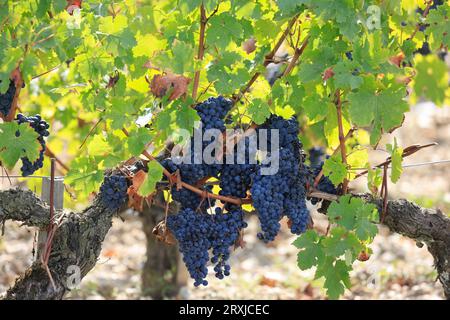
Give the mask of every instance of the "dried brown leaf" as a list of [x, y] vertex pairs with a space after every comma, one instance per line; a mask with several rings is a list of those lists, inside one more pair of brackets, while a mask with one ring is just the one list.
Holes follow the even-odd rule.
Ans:
[[154, 96], [160, 98], [164, 96], [170, 92], [169, 100], [171, 101], [179, 98], [186, 95], [188, 88], [191, 79], [181, 75], [169, 74], [159, 74], [154, 76], [150, 84], [151, 91]]

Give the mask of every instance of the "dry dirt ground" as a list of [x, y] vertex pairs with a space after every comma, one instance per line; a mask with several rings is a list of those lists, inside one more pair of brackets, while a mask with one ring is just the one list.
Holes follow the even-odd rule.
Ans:
[[[291, 244], [295, 237], [289, 234], [284, 226], [283, 231], [273, 244], [266, 246], [255, 238], [258, 226], [256, 217], [252, 217], [245, 235], [246, 248], [237, 250], [232, 256], [231, 263], [232, 269], [231, 276], [221, 281], [210, 276], [208, 287], [194, 288], [190, 281], [179, 292], [177, 299], [324, 299], [325, 295], [321, 287], [321, 281], [313, 279], [314, 270], [300, 271], [296, 265], [296, 250]], [[414, 242], [397, 234], [390, 234], [386, 229], [382, 228], [373, 245], [374, 253], [367, 262], [355, 264], [352, 276], [353, 287], [345, 293], [343, 299], [443, 299], [442, 291], [433, 268], [433, 261], [425, 247], [419, 249]], [[129, 215], [124, 223], [117, 219], [105, 242], [98, 264], [82, 282], [80, 288], [72, 291], [66, 299], [142, 299], [140, 292], [140, 273], [145, 257], [145, 242], [140, 220]], [[438, 146], [423, 151], [407, 159], [404, 163], [414, 163], [450, 159], [450, 109], [437, 109], [432, 106], [419, 104], [406, 117], [405, 126], [395, 133], [400, 145], [405, 146], [416, 143], [439, 142]], [[389, 187], [391, 198], [406, 197], [428, 207], [439, 207], [450, 214], [450, 163], [443, 163], [405, 169], [402, 178], [398, 184]], [[5, 235], [0, 238], [0, 295], [5, 292], [15, 278], [31, 263], [34, 231], [10, 222], [5, 225]], [[327, 224], [320, 215], [315, 215], [316, 226], [323, 227]], [[374, 151], [373, 156], [382, 159], [387, 155], [382, 151]], [[354, 189], [363, 190], [365, 181], [353, 184]]]

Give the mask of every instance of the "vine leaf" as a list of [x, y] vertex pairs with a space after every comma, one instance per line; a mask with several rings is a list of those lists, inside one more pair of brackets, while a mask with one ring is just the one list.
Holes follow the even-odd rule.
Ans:
[[343, 255], [348, 251], [354, 253], [355, 255], [361, 251], [363, 247], [355, 234], [351, 232], [342, 227], [336, 227], [331, 230], [330, 236], [325, 238], [322, 242], [325, 251], [328, 256], [339, 257]]
[[214, 16], [209, 20], [210, 24], [206, 34], [206, 42], [217, 46], [223, 50], [232, 40], [236, 41], [242, 38], [244, 31], [242, 26], [239, 20], [238, 20], [228, 12], [224, 12], [219, 15]]
[[180, 103], [178, 104], [178, 108], [176, 112], [176, 122], [179, 127], [180, 128], [188, 130], [189, 132], [193, 129], [196, 122], [200, 121], [200, 118], [195, 110], [195, 109], [190, 107], [190, 99], [186, 99], [188, 100], [184, 103]]
[[402, 167], [403, 156], [402, 158], [403, 149], [400, 147], [398, 147], [396, 138], [394, 138], [394, 144], [386, 144], [387, 150], [391, 155], [391, 174], [390, 178], [393, 183], [396, 183], [399, 179], [403, 170]]
[[32, 163], [39, 158], [39, 152], [41, 147], [37, 139], [38, 135], [28, 124], [24, 123], [19, 125], [18, 123], [14, 122], [0, 124], [0, 159], [6, 168], [11, 169], [21, 157], [27, 157]]
[[425, 31], [425, 32], [429, 37], [430, 48], [433, 50], [437, 49], [441, 47], [450, 47], [450, 37], [449, 33], [450, 27], [450, 21], [449, 17], [450, 11], [450, 6], [444, 2], [444, 4], [435, 9], [431, 10], [427, 17], [427, 22], [429, 25]]
[[446, 90], [448, 87], [449, 76], [448, 75], [446, 63], [442, 61], [435, 55], [422, 56], [418, 55], [414, 60], [417, 73], [413, 81], [414, 94], [418, 96], [423, 96], [429, 99], [438, 105], [443, 105], [446, 98]]
[[128, 20], [126, 16], [122, 15], [118, 15], [115, 17], [109, 16], [101, 18], [100, 20], [99, 31], [108, 34], [115, 34], [119, 33], [125, 29], [128, 25]]
[[324, 174], [329, 177], [332, 183], [336, 186], [343, 182], [347, 175], [347, 170], [346, 166], [342, 162], [342, 161], [337, 155], [326, 160], [323, 167]]
[[349, 288], [351, 287], [349, 272], [351, 271], [351, 267], [347, 265], [345, 261], [339, 260], [334, 261], [329, 257], [320, 270], [318, 267], [316, 274], [316, 278], [323, 276], [325, 279], [324, 286], [327, 290], [328, 297], [332, 299], [336, 299], [344, 293], [346, 287]]
[[[365, 241], [374, 237], [377, 233], [377, 226], [373, 223], [377, 218], [377, 214], [376, 207], [372, 204], [365, 203], [362, 199], [346, 195], [341, 197], [340, 197], [338, 202], [333, 202], [328, 209], [327, 214], [332, 222], [344, 228], [348, 231], [354, 231], [358, 239], [362, 241]], [[362, 251], [355, 245], [355, 249], [358, 251]]]
[[155, 161], [152, 161], [148, 163], [148, 172], [138, 191], [138, 194], [143, 197], [147, 197], [148, 196], [155, 191], [157, 182], [161, 181], [163, 173], [163, 170], [160, 164]]
[[270, 115], [270, 111], [269, 106], [267, 102], [261, 99], [254, 99], [248, 108], [248, 111], [251, 118], [255, 123], [259, 125], [265, 122], [265, 121]]
[[146, 178], [147, 174], [142, 170], [139, 170], [133, 177], [132, 181], [132, 185], [128, 188], [127, 193], [129, 198], [128, 205], [129, 207], [141, 212], [143, 211], [144, 197], [138, 194], [138, 191], [141, 186]]
[[87, 147], [89, 155], [94, 156], [104, 156], [112, 152], [113, 150], [109, 143], [108, 143], [103, 135], [99, 134], [96, 134], [89, 143]]
[[140, 155], [143, 150], [144, 150], [145, 146], [149, 141], [151, 137], [150, 133], [149, 132], [146, 128], [138, 128], [137, 130], [131, 131], [127, 142], [128, 142], [128, 148], [131, 154], [135, 156], [136, 156]]
[[181, 75], [171, 74], [167, 74], [163, 75], [159, 74], [154, 76], [150, 84], [150, 88], [152, 93], [155, 97], [161, 98], [170, 92], [169, 101], [174, 100], [186, 95], [187, 90], [191, 79]]
[[322, 247], [320, 243], [320, 238], [316, 231], [312, 230], [308, 230], [303, 234], [296, 239], [293, 243], [294, 246], [302, 250], [298, 253], [297, 260], [298, 265], [301, 270], [306, 270], [323, 262], [325, 255]]
[[365, 85], [356, 92], [350, 93], [348, 99], [350, 104], [349, 109], [350, 114], [354, 123], [360, 126], [367, 126], [373, 123], [373, 130], [371, 136], [371, 142], [373, 145], [378, 142], [382, 132], [387, 132], [402, 124], [404, 118], [404, 114], [409, 108], [407, 103], [404, 99], [405, 93], [405, 87], [392, 86], [385, 89], [378, 90], [374, 80], [371, 78], [366, 78]]
[[341, 88], [349, 88], [352, 90], [359, 88], [362, 85], [363, 81], [362, 77], [358, 75], [357, 68], [358, 64], [355, 62], [345, 60], [347, 61], [340, 61], [333, 69], [334, 75], [333, 79], [336, 87]]
[[93, 157], [84, 156], [75, 159], [71, 164], [70, 170], [66, 176], [65, 182], [73, 186], [75, 190], [81, 191], [86, 194], [98, 190], [99, 187], [104, 178], [102, 170], [98, 170], [98, 164], [97, 159]]
[[339, 198], [339, 201], [332, 203], [328, 209], [327, 214], [331, 221], [344, 228], [349, 231], [354, 230], [359, 239], [364, 241], [375, 236], [377, 233], [377, 226], [372, 222], [376, 220], [376, 209], [374, 205], [365, 203], [362, 199], [346, 195]]

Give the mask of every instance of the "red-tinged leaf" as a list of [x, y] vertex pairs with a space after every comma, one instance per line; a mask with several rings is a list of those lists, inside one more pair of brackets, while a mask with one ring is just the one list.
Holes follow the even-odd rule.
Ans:
[[74, 10], [77, 9], [81, 9], [82, 4], [82, 0], [67, 0], [67, 2], [66, 11], [71, 15], [72, 15]]
[[404, 53], [403, 52], [399, 53], [399, 54], [389, 58], [389, 62], [392, 64], [398, 66], [396, 67], [400, 67], [405, 57]]
[[160, 98], [164, 96], [170, 92], [169, 100], [171, 101], [179, 98], [186, 95], [187, 90], [191, 79], [181, 75], [169, 74], [162, 74], [154, 76], [150, 84], [151, 91], [154, 96]]
[[129, 207], [141, 212], [143, 211], [144, 199], [145, 201], [144, 197], [140, 196], [138, 193], [138, 191], [140, 187], [143, 183], [147, 175], [143, 170], [139, 170], [134, 176], [133, 179], [133, 183], [128, 189], [127, 193], [129, 198], [128, 205]]
[[329, 68], [328, 68], [323, 72], [322, 79], [325, 81], [334, 76], [335, 73], [334, 72], [332, 67], [331, 67]]

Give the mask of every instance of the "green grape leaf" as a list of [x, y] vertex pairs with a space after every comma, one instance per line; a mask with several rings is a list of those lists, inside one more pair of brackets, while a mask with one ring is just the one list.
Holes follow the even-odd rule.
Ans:
[[113, 16], [109, 16], [100, 18], [100, 20], [99, 31], [104, 33], [111, 34], [116, 34], [124, 30], [128, 25], [128, 18], [124, 15], [118, 15], [114, 17]]
[[349, 288], [351, 287], [350, 276], [351, 266], [348, 266], [345, 261], [338, 260], [333, 263], [331, 260], [328, 264], [324, 264], [324, 270], [326, 267], [326, 271], [324, 273], [325, 280], [324, 285], [327, 291], [327, 296], [332, 299], [336, 299], [344, 293], [346, 287]]
[[223, 50], [231, 41], [237, 41], [243, 37], [244, 30], [242, 26], [240, 21], [235, 18], [234, 16], [227, 12], [224, 12], [220, 14], [213, 16], [209, 21], [209, 27], [206, 33], [206, 42], [213, 46], [217, 46]]
[[314, 92], [306, 96], [302, 104], [304, 110], [306, 115], [310, 121], [315, 122], [319, 121], [325, 118], [328, 112], [331, 102], [327, 99], [323, 99], [321, 96]]
[[296, 12], [298, 7], [300, 6], [300, 2], [298, 2], [290, 0], [276, 0], [276, 2], [280, 10], [283, 14], [291, 14]]
[[338, 157], [331, 157], [325, 161], [323, 168], [324, 174], [329, 177], [332, 183], [336, 186], [343, 182], [346, 177], [348, 172], [346, 167], [342, 162], [342, 160]]
[[381, 168], [377, 168], [373, 169], [369, 166], [368, 168], [367, 183], [368, 188], [372, 193], [376, 194], [378, 190], [382, 183], [383, 178], [382, 176], [382, 172]]
[[141, 154], [144, 149], [146, 145], [150, 140], [151, 139], [151, 135], [148, 129], [146, 128], [139, 128], [135, 130], [129, 132], [129, 137], [127, 142], [129, 151], [133, 156], [137, 156]]
[[363, 248], [358, 238], [354, 233], [350, 232], [344, 228], [339, 227], [335, 227], [330, 231], [330, 236], [325, 238], [322, 242], [325, 252], [328, 256], [339, 257], [345, 254], [347, 250], [356, 254], [360, 252]]
[[450, 47], [450, 37], [449, 33], [450, 27], [450, 21], [449, 17], [450, 13], [450, 8], [449, 4], [444, 2], [445, 3], [432, 10], [431, 9], [429, 13], [426, 20], [428, 24], [429, 24], [425, 30], [425, 34], [429, 37], [428, 41], [432, 50], [438, 49], [442, 47]]
[[357, 68], [358, 64], [352, 61], [343, 60], [339, 62], [333, 69], [334, 75], [333, 77], [335, 85], [338, 88], [346, 89], [349, 88], [352, 90], [359, 88], [363, 82], [362, 77], [358, 76]]
[[408, 111], [409, 107], [407, 103], [404, 99], [405, 95], [405, 88], [392, 86], [382, 90], [377, 90], [369, 80], [369, 83], [366, 82], [367, 85], [361, 87], [357, 92], [353, 92], [349, 94], [348, 99], [350, 104], [349, 108], [349, 112], [354, 123], [360, 126], [366, 126], [373, 123], [373, 129], [371, 137], [371, 143], [376, 145], [382, 132], [387, 132], [402, 124], [404, 117], [404, 112]]
[[114, 129], [120, 129], [124, 127], [128, 120], [126, 116], [126, 115], [129, 110], [130, 106], [128, 102], [125, 99], [121, 98], [113, 98], [111, 101], [111, 106], [107, 108], [106, 112], [105, 114], [107, 119], [111, 120], [111, 127]]
[[429, 99], [438, 105], [443, 105], [445, 100], [445, 93], [448, 87], [449, 78], [446, 63], [442, 61], [435, 55], [429, 55], [426, 56], [416, 55], [415, 59], [416, 75], [413, 82], [414, 93], [419, 96], [423, 96]]
[[387, 150], [391, 155], [391, 174], [390, 178], [393, 183], [396, 183], [399, 179], [403, 170], [402, 167], [402, 163], [403, 159], [402, 155], [403, 153], [403, 149], [397, 145], [397, 140], [398, 139], [394, 138], [394, 145], [390, 144], [386, 145]]
[[105, 138], [102, 134], [98, 134], [93, 136], [87, 147], [88, 152], [90, 156], [105, 156], [111, 152], [112, 152], [112, 148], [108, 143]]
[[321, 238], [315, 230], [308, 230], [303, 234], [298, 237], [292, 244], [299, 249], [303, 249], [298, 254], [297, 261], [298, 265], [301, 270], [306, 270], [312, 267], [321, 264], [325, 257], [322, 247], [320, 243]]
[[176, 122], [179, 127], [180, 128], [185, 129], [191, 132], [194, 127], [195, 123], [196, 122], [200, 121], [200, 118], [197, 113], [193, 108], [191, 108], [189, 104], [180, 104], [179, 106], [178, 104], [178, 109], [176, 112]]
[[104, 177], [102, 171], [98, 169], [99, 164], [97, 159], [83, 155], [77, 158], [73, 162], [72, 160], [70, 170], [67, 174], [65, 178], [65, 182], [73, 186], [75, 190], [88, 194], [92, 192], [97, 190], [102, 182]]
[[261, 99], [254, 99], [248, 108], [248, 112], [250, 116], [250, 117], [255, 123], [259, 125], [265, 122], [265, 120], [271, 115], [269, 106], [267, 102]]
[[[376, 235], [378, 231], [378, 230], [377, 226], [373, 223], [373, 221], [368, 218], [364, 217], [361, 217], [356, 221], [355, 226], [355, 233], [360, 240], [365, 241], [369, 239], [373, 239]], [[374, 219], [375, 217], [376, 213], [375, 215], [374, 213]]]
[[163, 169], [161, 165], [155, 161], [150, 161], [148, 164], [148, 173], [138, 191], [138, 194], [144, 197], [148, 196], [149, 195], [155, 191], [157, 182], [161, 181], [163, 173]]
[[[41, 147], [37, 139], [39, 135], [28, 124], [24, 123], [20, 125], [16, 122], [0, 123], [0, 159], [3, 165], [8, 169], [12, 169], [17, 162], [22, 157], [27, 157], [32, 162], [38, 159]], [[16, 133], [20, 133], [17, 137]]]
[[[333, 202], [328, 209], [327, 214], [332, 222], [343, 227], [348, 231], [354, 230], [358, 239], [364, 241], [375, 236], [377, 233], [377, 228], [374, 223], [377, 218], [377, 214], [376, 207], [372, 204], [365, 203], [361, 198], [351, 197], [349, 194], [344, 196], [340, 197], [338, 202]], [[357, 247], [358, 251], [359, 247]]]

